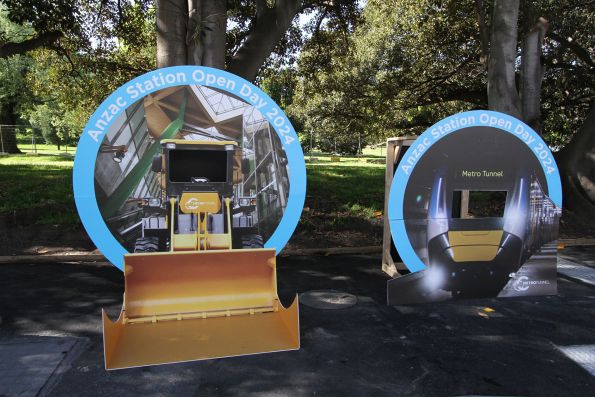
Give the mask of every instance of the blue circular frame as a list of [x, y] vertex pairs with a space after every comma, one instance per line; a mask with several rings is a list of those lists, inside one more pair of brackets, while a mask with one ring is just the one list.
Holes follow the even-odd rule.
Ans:
[[[128, 252], [115, 238], [109, 230], [99, 210], [95, 194], [94, 173], [97, 155], [104, 137], [110, 126], [125, 109], [133, 103], [151, 93], [165, 88], [182, 85], [200, 85], [216, 88], [234, 95], [257, 108], [269, 122], [278, 135], [288, 158], [289, 192], [287, 205], [282, 218], [275, 231], [265, 244], [265, 248], [276, 248], [277, 254], [283, 249], [298, 223], [303, 208], [306, 192], [306, 168], [302, 149], [294, 129], [286, 116], [279, 106], [259, 88], [240, 77], [221, 70], [200, 66], [178, 66], [155, 70], [135, 78], [112, 93], [98, 108], [90, 118], [79, 141], [73, 167], [73, 187], [76, 206], [83, 225], [88, 234], [96, 246], [111, 263], [123, 271], [124, 257]], [[160, 82], [151, 89], [143, 88], [142, 95], [133, 87], [147, 87], [146, 82]]]
[[[423, 154], [427, 152], [428, 148], [444, 137], [458, 130], [474, 127], [490, 127], [502, 130], [515, 136], [530, 148], [532, 153], [535, 154], [536, 145], [541, 145], [541, 152], [546, 152], [547, 156], [538, 160], [542, 166], [546, 179], [549, 197], [556, 206], [562, 207], [562, 192], [560, 176], [556, 163], [550, 150], [540, 136], [530, 127], [518, 119], [502, 113], [484, 110], [475, 110], [456, 114], [443, 119], [426, 130], [423, 134], [419, 136], [410, 148], [414, 150], [417, 145], [424, 145]], [[394, 175], [393, 183], [390, 187], [388, 209], [389, 224], [392, 238], [399, 255], [411, 273], [423, 270], [427, 267], [413, 249], [406, 232], [403, 207], [405, 191], [414, 167], [424, 155], [413, 158], [413, 150], [408, 150], [407, 154], [402, 158]], [[460, 120], [465, 119], [470, 120], [471, 115], [476, 122], [461, 125]], [[432, 133], [432, 131], [449, 131], [436, 137]], [[410, 169], [407, 173], [401, 165], [410, 164]], [[545, 164], [546, 163], [552, 168], [549, 172]], [[500, 126], [495, 120], [503, 120]], [[505, 128], [504, 125], [510, 125], [510, 128]], [[522, 136], [529, 137], [524, 140]], [[448, 125], [448, 129], [443, 128]], [[517, 133], [522, 130], [522, 134]]]

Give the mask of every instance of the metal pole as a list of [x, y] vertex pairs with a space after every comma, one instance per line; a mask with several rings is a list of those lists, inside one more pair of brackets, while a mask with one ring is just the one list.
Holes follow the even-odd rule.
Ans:
[[2, 149], [1, 151], [2, 153], [6, 152], [4, 150], [3, 135], [2, 130], [2, 125], [0, 125], [0, 141]]
[[310, 163], [312, 160], [312, 153], [313, 147], [312, 149], [313, 141], [313, 132], [311, 129], [310, 134], [310, 150], [309, 148], [310, 156]]
[[361, 132], [358, 132], [358, 155], [361, 155], [362, 154], [361, 141]]

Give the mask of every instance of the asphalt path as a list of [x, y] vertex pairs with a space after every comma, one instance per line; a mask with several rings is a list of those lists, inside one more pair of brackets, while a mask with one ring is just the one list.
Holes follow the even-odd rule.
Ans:
[[[307, 396], [368, 396], [372, 395], [437, 396], [485, 395], [510, 396], [595, 396], [595, 377], [561, 353], [558, 346], [595, 345], [595, 287], [558, 277], [558, 295], [552, 296], [449, 301], [412, 306], [386, 306], [386, 276], [380, 269], [380, 255], [345, 256], [278, 258], [278, 288], [283, 301], [287, 306], [296, 293], [331, 289], [356, 295], [357, 305], [337, 310], [323, 310], [300, 305], [301, 349], [297, 351], [105, 372], [103, 365], [101, 308], [106, 308], [113, 319], [119, 314], [123, 291], [123, 274], [108, 264], [68, 264], [0, 265], [0, 341], [24, 336], [81, 338], [84, 348], [53, 381], [49, 396], [112, 396], [116, 395], [175, 396]], [[595, 249], [578, 247], [564, 250], [563, 255], [579, 255], [583, 261], [595, 259]]]

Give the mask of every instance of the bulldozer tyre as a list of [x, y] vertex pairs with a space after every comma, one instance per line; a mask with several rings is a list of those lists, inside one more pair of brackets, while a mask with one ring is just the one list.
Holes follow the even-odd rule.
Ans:
[[263, 248], [264, 244], [262, 236], [258, 234], [246, 234], [241, 237], [242, 247], [243, 249], [250, 248]]
[[158, 237], [141, 237], [136, 240], [134, 251], [136, 253], [156, 252], [159, 251], [159, 241]]

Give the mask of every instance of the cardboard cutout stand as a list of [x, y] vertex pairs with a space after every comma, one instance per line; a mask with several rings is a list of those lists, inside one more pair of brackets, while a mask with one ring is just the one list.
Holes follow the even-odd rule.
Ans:
[[106, 99], [91, 117], [80, 139], [74, 165], [74, 196], [81, 220], [93, 242], [112, 263], [124, 272], [125, 289], [122, 309], [115, 323], [103, 312], [105, 369], [114, 369], [298, 349], [300, 345], [298, 300], [285, 309], [277, 296], [276, 255], [289, 239], [299, 220], [305, 197], [306, 175], [303, 153], [294, 129], [280, 108], [262, 91], [247, 81], [224, 71], [200, 66], [178, 66], [149, 72], [125, 84]]
[[474, 298], [556, 294], [556, 243], [561, 206], [561, 189], [558, 171], [550, 151], [538, 135], [522, 122], [503, 114], [487, 111], [474, 111], [454, 115], [434, 125], [413, 142], [400, 161], [394, 173], [387, 204], [391, 234], [397, 251], [409, 273], [401, 271], [388, 282], [387, 300], [389, 304], [407, 304], [437, 301], [453, 298]]

